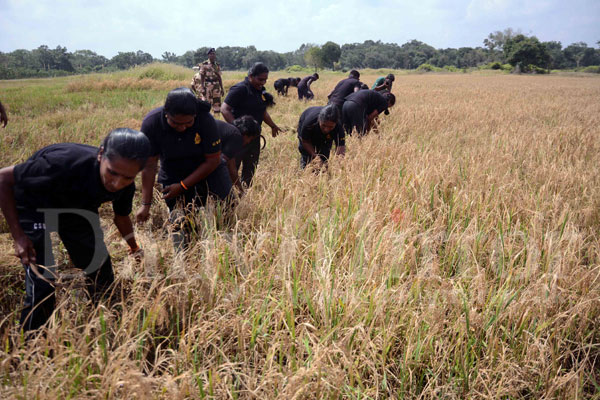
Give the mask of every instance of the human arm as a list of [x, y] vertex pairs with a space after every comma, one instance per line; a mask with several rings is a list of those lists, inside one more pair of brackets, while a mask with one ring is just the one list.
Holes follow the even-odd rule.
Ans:
[[153, 196], [153, 190], [156, 174], [159, 156], [157, 155], [149, 158], [144, 169], [143, 169], [141, 174], [142, 180], [142, 206], [138, 210], [136, 214], [136, 220], [138, 223], [146, 221], [148, 218]]
[[18, 220], [14, 190], [15, 181], [14, 174], [14, 165], [0, 170], [0, 208], [4, 215], [14, 241], [15, 249], [15, 255], [20, 259], [23, 264], [36, 263], [36, 258], [35, 250], [32, 241], [27, 237]]
[[341, 145], [336, 147], [336, 155], [343, 156], [345, 155], [345, 145]]
[[133, 254], [140, 250], [140, 249], [135, 239], [133, 228], [133, 224], [131, 218], [127, 215], [121, 215], [115, 214], [113, 221], [119, 232], [125, 240], [130, 248], [129, 253]]
[[315, 149], [315, 148], [312, 143], [307, 140], [302, 138], [301, 140], [304, 151], [305, 149], [312, 157], [316, 157], [317, 155]]
[[231, 123], [229, 124], [233, 123], [234, 119], [233, 110], [231, 106], [228, 103], [224, 102], [221, 107], [221, 112], [226, 122]]
[[236, 186], [240, 191], [242, 193], [244, 192], [243, 185], [242, 187], [241, 181], [239, 178], [238, 170], [236, 164], [236, 159], [234, 158], [229, 158], [225, 156], [224, 158], [226, 159], [226, 164], [232, 184]]
[[276, 137], [281, 130], [274, 122], [271, 118], [267, 110], [266, 112], [266, 109], [263, 115], [264, 122], [270, 127], [271, 127], [273, 137]]
[[379, 111], [376, 109], [377, 110], [373, 110], [367, 117], [366, 131], [369, 132], [372, 127], [374, 123], [374, 121], [377, 117], [379, 115]]
[[0, 103], [0, 124], [2, 124], [4, 128], [5, 127], [7, 126], [8, 120], [7, 114], [5, 109], [1, 102]]
[[163, 199], [168, 199], [175, 198], [191, 188], [199, 182], [207, 177], [219, 166], [221, 153], [219, 150], [218, 152], [205, 155], [205, 161], [198, 166], [194, 171], [180, 182], [169, 185], [163, 189]]

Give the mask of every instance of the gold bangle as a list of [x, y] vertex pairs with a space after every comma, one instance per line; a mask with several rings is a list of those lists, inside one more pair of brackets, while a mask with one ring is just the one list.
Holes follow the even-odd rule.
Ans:
[[188, 187], [182, 182], [184, 181], [180, 181], [180, 185], [186, 190], [188, 190]]

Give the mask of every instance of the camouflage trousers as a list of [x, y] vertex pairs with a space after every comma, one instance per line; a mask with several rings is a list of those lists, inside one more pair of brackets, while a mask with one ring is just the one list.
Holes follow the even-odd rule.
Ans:
[[219, 113], [221, 106], [221, 98], [222, 94], [221, 89], [218, 83], [209, 82], [205, 82], [205, 84], [201, 92], [201, 99], [210, 103], [212, 107], [214, 113]]

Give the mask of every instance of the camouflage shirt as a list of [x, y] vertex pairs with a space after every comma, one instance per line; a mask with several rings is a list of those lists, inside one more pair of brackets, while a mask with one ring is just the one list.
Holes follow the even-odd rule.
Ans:
[[221, 70], [219, 64], [215, 62], [214, 64], [209, 62], [211, 61], [207, 60], [199, 65], [199, 74], [204, 77], [205, 82], [211, 82], [218, 83], [221, 75]]

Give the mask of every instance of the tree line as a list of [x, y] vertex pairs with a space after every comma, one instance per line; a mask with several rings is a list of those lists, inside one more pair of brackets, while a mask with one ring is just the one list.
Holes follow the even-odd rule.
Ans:
[[[258, 61], [264, 62], [273, 70], [281, 70], [295, 66], [344, 70], [368, 68], [416, 69], [439, 68], [460, 69], [487, 66], [492, 68], [517, 67], [524, 72], [557, 69], [569, 69], [600, 65], [600, 50], [589, 46], [583, 42], [573, 43], [566, 47], [557, 41], [541, 42], [534, 36], [529, 36], [510, 28], [490, 33], [483, 41], [483, 46], [439, 49], [417, 40], [412, 40], [402, 45], [369, 40], [365, 42], [339, 45], [330, 41], [322, 45], [302, 44], [297, 50], [283, 53], [257, 50], [255, 46], [242, 47], [226, 46], [217, 48], [218, 61], [224, 70], [245, 70]], [[111, 72], [157, 61], [177, 64], [190, 68], [205, 60], [209, 47], [202, 47], [177, 55], [166, 50], [158, 61], [150, 54], [139, 50], [135, 52], [121, 52], [109, 59], [90, 50], [67, 51], [66, 47], [57, 46], [55, 50], [43, 45], [33, 50], [20, 49], [7, 53], [0, 52], [0, 79], [57, 76], [95, 72]]]

